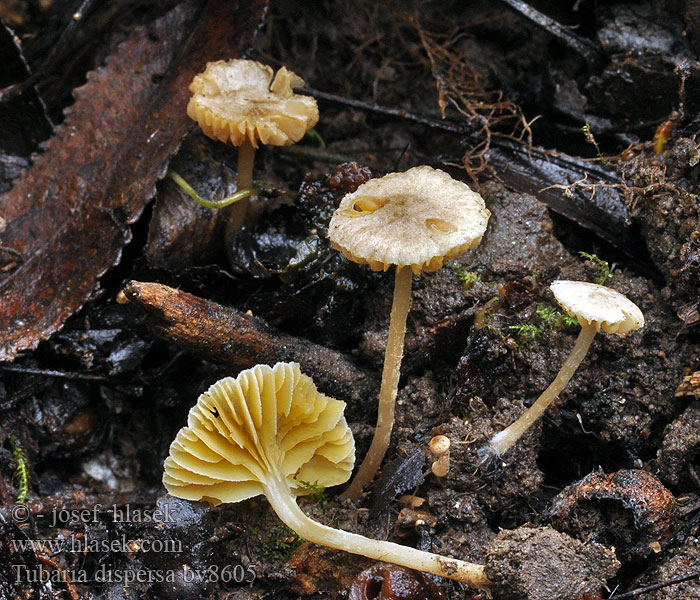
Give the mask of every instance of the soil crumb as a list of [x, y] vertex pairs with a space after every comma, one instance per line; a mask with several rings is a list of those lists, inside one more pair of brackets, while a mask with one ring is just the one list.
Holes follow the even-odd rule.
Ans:
[[597, 543], [585, 544], [549, 528], [522, 528], [501, 531], [488, 549], [486, 561], [487, 575], [494, 583], [494, 598], [501, 600], [572, 600], [597, 592], [609, 577], [614, 576], [620, 565], [614, 552]]

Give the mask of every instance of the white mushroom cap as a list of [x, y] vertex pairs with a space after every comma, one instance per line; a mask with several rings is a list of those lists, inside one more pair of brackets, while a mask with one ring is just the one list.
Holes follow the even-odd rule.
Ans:
[[213, 139], [239, 146], [247, 139], [253, 147], [258, 148], [258, 141], [267, 145], [290, 145], [298, 141], [318, 122], [319, 114], [315, 99], [293, 93], [293, 88], [301, 86], [305, 83], [300, 77], [283, 67], [277, 73], [272, 82], [274, 72], [270, 67], [253, 60], [234, 59], [208, 63], [204, 72], [196, 76], [189, 87], [193, 95], [187, 106], [187, 114], [198, 122], [204, 133]]
[[391, 265], [411, 267], [416, 274], [422, 270], [435, 271], [441, 267], [444, 260], [462, 253], [479, 244], [486, 228], [490, 214], [482, 198], [465, 184], [452, 178], [446, 172], [426, 166], [419, 166], [402, 173], [392, 173], [380, 178], [371, 179], [343, 198], [329, 225], [329, 237], [333, 246], [354, 262], [367, 263], [374, 271], [386, 271]]
[[308, 493], [298, 482], [312, 482], [324, 487], [343, 483], [349, 478], [354, 464], [354, 441], [343, 414], [345, 403], [319, 393], [312, 379], [302, 373], [297, 363], [278, 363], [273, 367], [259, 365], [241, 372], [237, 378], [223, 378], [201, 395], [188, 415], [188, 426], [182, 428], [171, 445], [164, 467], [163, 483], [171, 495], [190, 500], [205, 500], [213, 504], [239, 501], [264, 493], [264, 480], [277, 474], [286, 478], [290, 488], [296, 494]]
[[631, 301], [619, 292], [604, 286], [592, 283], [576, 281], [559, 280], [551, 283], [551, 289], [558, 302], [567, 313], [576, 317], [582, 326], [594, 325], [597, 331], [622, 335], [644, 326], [644, 317], [640, 309]]

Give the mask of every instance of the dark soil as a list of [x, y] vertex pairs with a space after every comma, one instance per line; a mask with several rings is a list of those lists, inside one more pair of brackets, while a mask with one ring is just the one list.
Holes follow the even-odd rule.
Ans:
[[[381, 478], [358, 504], [338, 501], [342, 487], [299, 500], [307, 514], [326, 524], [470, 561], [491, 561], [495, 598], [554, 599], [600, 598], [700, 572], [700, 390], [687, 377], [700, 370], [700, 207], [697, 196], [700, 172], [700, 70], [697, 61], [700, 27], [692, 1], [531, 3], [598, 48], [592, 60], [499, 2], [388, 3], [354, 2], [305, 3], [273, 1], [248, 57], [296, 71], [311, 88], [433, 119], [428, 123], [320, 101], [322, 146], [310, 138], [295, 147], [259, 151], [254, 177], [291, 192], [257, 200], [234, 249], [224, 248], [221, 213], [195, 205], [166, 178], [158, 183], [155, 199], [131, 227], [132, 238], [89, 302], [49, 339], [0, 368], [0, 598], [348, 598], [402, 597], [395, 589], [409, 589], [417, 597], [484, 599], [484, 594], [452, 581], [378, 569], [353, 582], [373, 561], [309, 544], [284, 527], [262, 497], [215, 508], [166, 496], [161, 483], [163, 459], [201, 391], [235, 370], [158, 336], [146, 313], [116, 300], [128, 280], [159, 282], [259, 317], [285, 333], [344, 354], [375, 383], [381, 374], [394, 276], [350, 263], [330, 247], [326, 235], [327, 221], [343, 195], [370, 177], [423, 164], [442, 168], [479, 190], [492, 214], [483, 243], [436, 272], [415, 277], [393, 436]], [[579, 328], [560, 319], [549, 285], [554, 279], [601, 279], [641, 307], [647, 325], [626, 337], [599, 334], [583, 364], [545, 416], [504, 456], [484, 465], [477, 452], [492, 435], [514, 421], [551, 382], [573, 345]], [[73, 91], [138, 25], [151, 22], [177, 2], [151, 9], [122, 0], [110, 8], [96, 5], [57, 61], [36, 83], [49, 119], [59, 123]], [[31, 72], [46, 60], [76, 2], [0, 2], [0, 16], [17, 31]], [[170, 163], [205, 197], [234, 191], [236, 150], [206, 138], [194, 128]], [[543, 185], [522, 183], [488, 162], [515, 142], [536, 145], [564, 175]], [[346, 411], [361, 459], [370, 442], [376, 417], [375, 392], [351, 401]], [[36, 138], [30, 148], [0, 144], [0, 183], [5, 191], [40, 148]], [[442, 479], [431, 474], [428, 441], [439, 433], [451, 439], [450, 470]], [[644, 600], [700, 598], [697, 579], [642, 594]], [[585, 180], [556, 161], [560, 152], [605, 169], [610, 178]], [[533, 192], [548, 185], [564, 205], [583, 198], [575, 214]], [[593, 204], [608, 193], [618, 202], [593, 213]], [[28, 490], [25, 508], [17, 504], [24, 468]], [[619, 235], [603, 235], [609, 223], [619, 223]]]

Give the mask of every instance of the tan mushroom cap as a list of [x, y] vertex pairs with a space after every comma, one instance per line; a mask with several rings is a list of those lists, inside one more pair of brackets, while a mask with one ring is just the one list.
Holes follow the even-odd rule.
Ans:
[[263, 484], [265, 479], [278, 473], [286, 478], [293, 493], [302, 494], [309, 492], [299, 485], [302, 480], [326, 487], [343, 483], [349, 478], [354, 464], [354, 441], [343, 414], [345, 403], [320, 393], [311, 378], [301, 373], [297, 363], [278, 363], [273, 367], [259, 365], [241, 372], [237, 378], [223, 378], [203, 393], [189, 413], [187, 426], [182, 428], [171, 445], [164, 467], [163, 483], [171, 495], [190, 500], [204, 500], [214, 504], [239, 501], [264, 493]]
[[386, 271], [391, 265], [410, 266], [415, 274], [423, 270], [434, 271], [440, 268], [445, 260], [462, 253], [479, 244], [486, 228], [490, 214], [481, 196], [443, 171], [427, 166], [419, 166], [402, 173], [392, 173], [380, 178], [372, 179], [359, 186], [356, 191], [345, 196], [330, 221], [329, 236], [332, 245], [352, 261], [369, 265], [374, 271]]
[[300, 77], [283, 67], [273, 77], [273, 69], [253, 60], [233, 59], [208, 63], [205, 71], [195, 77], [190, 86], [193, 95], [187, 106], [187, 114], [198, 123], [206, 135], [223, 142], [229, 141], [236, 146], [242, 145], [246, 139], [257, 149], [259, 142], [266, 145], [289, 145], [298, 141], [318, 122], [319, 114], [315, 99], [293, 93], [293, 88], [301, 86], [305, 83]]
[[594, 325], [597, 331], [622, 335], [644, 326], [644, 317], [640, 309], [631, 301], [619, 292], [604, 286], [592, 283], [576, 281], [559, 280], [551, 283], [551, 289], [555, 297], [564, 310], [571, 315], [576, 316], [582, 326]]

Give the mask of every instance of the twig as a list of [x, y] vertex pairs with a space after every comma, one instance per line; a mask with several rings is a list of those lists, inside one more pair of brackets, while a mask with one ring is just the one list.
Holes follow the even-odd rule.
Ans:
[[469, 134], [473, 129], [469, 124], [456, 124], [414, 113], [401, 109], [382, 106], [376, 104], [348, 98], [320, 91], [312, 88], [303, 87], [295, 90], [300, 93], [309, 95], [317, 99], [322, 101], [340, 105], [347, 106], [374, 113], [412, 121], [434, 128], [454, 133], [463, 134]]
[[150, 323], [156, 334], [173, 343], [211, 360], [230, 365], [238, 369], [248, 368], [260, 363], [273, 364], [280, 361], [297, 361], [303, 371], [314, 379], [321, 390], [344, 400], [361, 401], [376, 392], [377, 382], [374, 377], [360, 370], [345, 355], [306, 340], [285, 334], [267, 325], [263, 320], [161, 284], [131, 281], [123, 288], [124, 295], [131, 303], [147, 312], [151, 318]]
[[72, 380], [79, 380], [99, 382], [108, 382], [113, 380], [105, 376], [82, 373], [68, 372], [46, 369], [31, 368], [5, 364], [1, 364], [0, 368], [6, 371], [16, 373], [36, 375]]
[[329, 152], [323, 148], [297, 145], [291, 146], [278, 146], [269, 148], [265, 148], [265, 151], [270, 151], [287, 155], [304, 157], [315, 161], [333, 164], [340, 164], [355, 161], [356, 157]]
[[83, 21], [86, 14], [91, 11], [97, 0], [83, 0], [78, 8], [74, 13], [49, 53], [48, 57], [44, 60], [37, 70], [23, 81], [9, 86], [0, 90], [0, 102], [5, 102], [10, 100], [17, 95], [21, 94], [30, 87], [37, 83], [39, 79], [45, 75], [62, 57], [70, 47], [69, 43], [71, 39], [76, 33], [79, 26]]
[[564, 44], [576, 52], [591, 66], [597, 65], [601, 62], [603, 55], [599, 48], [591, 41], [574, 33], [568, 28], [562, 25], [553, 19], [537, 10], [522, 0], [500, 0], [504, 3], [558, 39]]
[[663, 582], [641, 588], [619, 595], [611, 594], [607, 600], [629, 600], [637, 597], [643, 594], [687, 581], [700, 578], [700, 572], [699, 572]]

